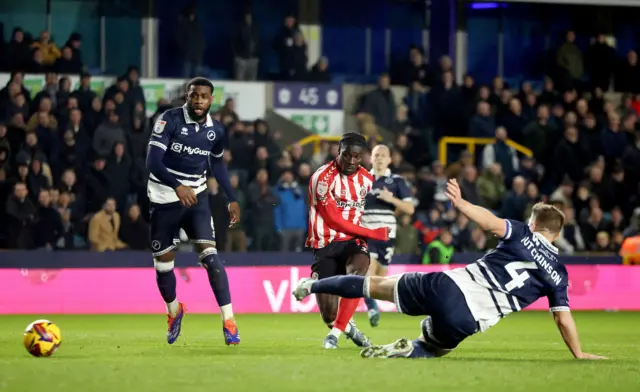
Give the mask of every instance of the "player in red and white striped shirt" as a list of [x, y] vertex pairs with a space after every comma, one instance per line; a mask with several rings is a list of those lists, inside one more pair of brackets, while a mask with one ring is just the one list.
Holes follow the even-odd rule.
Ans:
[[[314, 260], [312, 267], [312, 277], [319, 279], [337, 275], [354, 274], [366, 276], [370, 261], [365, 239], [388, 240], [389, 229], [385, 227], [376, 229], [366, 229], [360, 225], [360, 218], [364, 210], [365, 198], [373, 183], [373, 177], [367, 170], [360, 166], [362, 155], [367, 149], [366, 139], [361, 135], [356, 133], [347, 133], [341, 138], [338, 158], [320, 168], [312, 175], [309, 187], [310, 210], [307, 246], [313, 248]], [[343, 332], [359, 346], [367, 346], [371, 343], [350, 321], [359, 303], [359, 299], [340, 299], [334, 295], [318, 294], [316, 297], [323, 320], [332, 330], [323, 342], [326, 349], [337, 348], [338, 338]]]

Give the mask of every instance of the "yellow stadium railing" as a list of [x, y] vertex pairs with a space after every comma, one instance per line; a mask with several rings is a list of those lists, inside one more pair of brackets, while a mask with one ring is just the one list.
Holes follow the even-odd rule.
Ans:
[[[307, 136], [301, 139], [296, 143], [303, 146], [311, 144], [313, 145], [313, 152], [316, 153], [320, 150], [320, 145], [322, 141], [336, 142], [340, 141], [342, 136], [330, 136], [312, 135]], [[380, 141], [382, 140], [382, 136], [377, 136], [377, 140]]]
[[[494, 138], [484, 138], [462, 137], [453, 137], [447, 136], [440, 139], [439, 144], [439, 156], [440, 160], [443, 165], [447, 165], [447, 146], [451, 144], [462, 144], [467, 146], [467, 149], [475, 160], [476, 145], [484, 145], [493, 144], [496, 139]], [[533, 157], [533, 154], [531, 150], [509, 139], [506, 142], [507, 145], [514, 148], [518, 152], [528, 157]]]

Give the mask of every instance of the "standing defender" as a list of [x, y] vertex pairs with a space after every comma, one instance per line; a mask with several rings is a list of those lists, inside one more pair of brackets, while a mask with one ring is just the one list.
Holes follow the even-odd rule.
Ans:
[[223, 322], [223, 333], [226, 345], [237, 345], [240, 341], [239, 332], [233, 315], [228, 278], [224, 267], [217, 253], [214, 227], [206, 193], [207, 183], [206, 173], [209, 168], [228, 198], [232, 225], [240, 220], [240, 212], [226, 168], [222, 160], [224, 128], [219, 122], [213, 120], [208, 113], [212, 102], [213, 84], [205, 78], [195, 78], [187, 84], [186, 103], [183, 107], [168, 110], [157, 119], [149, 142], [147, 165], [150, 172], [148, 191], [150, 203], [151, 246], [153, 253], [158, 287], [167, 307], [168, 321], [167, 342], [172, 345], [177, 339], [181, 330], [181, 324], [186, 308], [176, 297], [176, 278], [174, 272], [174, 243], [178, 241], [175, 236], [182, 227], [198, 249], [200, 262], [206, 269], [210, 284], [220, 309]]
[[428, 358], [446, 355], [465, 339], [479, 331], [484, 331], [510, 313], [520, 311], [542, 297], [548, 297], [550, 310], [562, 337], [576, 359], [604, 359], [581, 351], [576, 326], [569, 310], [568, 291], [568, 275], [565, 267], [558, 261], [558, 250], [552, 243], [564, 225], [564, 215], [555, 207], [541, 203], [535, 205], [528, 225], [518, 221], [501, 219], [482, 207], [476, 206], [462, 199], [460, 189], [454, 178], [447, 183], [447, 195], [456, 208], [480, 226], [502, 239], [498, 246], [476, 262], [464, 267], [443, 272], [427, 273], [410, 273], [388, 277], [373, 277], [343, 276], [317, 280], [303, 278], [292, 294], [300, 300], [311, 293], [340, 295], [345, 298], [367, 297], [393, 302], [399, 311], [411, 316], [428, 315], [421, 323], [421, 335], [417, 340], [400, 339], [390, 344], [365, 348], [360, 355], [366, 358]]
[[[386, 145], [378, 145], [372, 149], [372, 158], [373, 166], [371, 173], [374, 177], [372, 188], [366, 198], [365, 210], [362, 219], [363, 226], [372, 229], [384, 227], [390, 228], [389, 241], [382, 241], [372, 240], [368, 242], [370, 255], [374, 262], [370, 264], [368, 276], [386, 276], [395, 250], [395, 239], [397, 226], [396, 209], [401, 213], [410, 215], [414, 214], [414, 206], [410, 191], [405, 181], [400, 175], [392, 174], [389, 168], [391, 163], [390, 150]], [[376, 301], [371, 298], [364, 298], [368, 309], [368, 316], [371, 327], [379, 326], [380, 313]]]
[[[364, 208], [365, 198], [371, 188], [373, 177], [367, 170], [361, 167], [362, 154], [367, 147], [365, 137], [356, 133], [345, 133], [340, 141], [338, 158], [321, 167], [312, 175], [309, 187], [309, 231], [306, 246], [313, 248], [314, 262], [312, 266], [312, 276], [320, 278], [349, 274], [366, 275], [370, 262], [366, 239], [388, 240], [388, 228], [366, 229], [359, 224]], [[359, 303], [359, 299], [340, 299], [334, 295], [320, 294], [316, 296], [323, 321], [332, 329], [322, 344], [326, 350], [338, 348], [338, 339], [343, 332], [358, 346], [365, 347], [370, 345], [368, 338], [357, 329], [351, 319]]]

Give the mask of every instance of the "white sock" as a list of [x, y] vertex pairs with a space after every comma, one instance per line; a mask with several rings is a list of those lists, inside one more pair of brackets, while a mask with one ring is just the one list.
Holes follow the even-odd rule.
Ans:
[[154, 267], [156, 271], [161, 272], [168, 272], [173, 270], [174, 268], [174, 264], [175, 264], [173, 260], [168, 262], [162, 262], [156, 261], [154, 258]]
[[340, 335], [341, 337], [342, 331], [335, 327], [333, 327], [330, 332], [329, 335], [333, 335], [334, 336], [338, 339], [339, 339]]
[[363, 286], [363, 297], [365, 298], [369, 298], [370, 296], [370, 283], [371, 277], [367, 276], [369, 277], [366, 277]]
[[231, 319], [235, 318], [234, 317], [231, 304], [228, 304], [221, 307], [220, 308], [222, 320], [225, 321]]
[[178, 313], [179, 307], [179, 303], [176, 298], [171, 302], [166, 304], [167, 313], [173, 317]]
[[311, 292], [311, 288], [313, 284], [316, 280], [306, 280], [305, 282], [304, 280], [303, 286], [309, 293]]
[[350, 333], [352, 329], [352, 325], [351, 323], [347, 323], [347, 325], [344, 332], [345, 334], [349, 334]]
[[[154, 267], [156, 271], [161, 272], [171, 272], [174, 268], [174, 261], [166, 262], [159, 262], [154, 259]], [[179, 309], [179, 304], [176, 297], [172, 302], [166, 304], [167, 313], [173, 317], [176, 315]]]

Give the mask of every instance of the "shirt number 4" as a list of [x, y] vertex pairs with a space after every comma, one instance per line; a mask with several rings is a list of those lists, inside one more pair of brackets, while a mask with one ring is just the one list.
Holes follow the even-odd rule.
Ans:
[[[509, 274], [512, 280], [505, 285], [505, 289], [509, 292], [517, 288], [521, 288], [525, 285], [526, 280], [530, 278], [529, 274], [526, 270], [534, 270], [539, 268], [535, 262], [512, 262], [506, 265], [505, 264], [505, 269]], [[523, 272], [517, 272], [520, 270], [524, 270]]]

